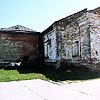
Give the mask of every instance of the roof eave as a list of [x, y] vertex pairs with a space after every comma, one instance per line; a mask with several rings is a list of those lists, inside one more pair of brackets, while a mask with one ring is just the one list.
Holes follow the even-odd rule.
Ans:
[[75, 15], [82, 12], [87, 12], [87, 8], [85, 9], [84, 9], [76, 13], [70, 15], [57, 21], [56, 21], [50, 26], [41, 33], [44, 35], [52, 30], [53, 30], [53, 25], [61, 21], [63, 21], [63, 20], [73, 16], [74, 15]]
[[36, 32], [28, 31], [1, 31], [0, 29], [0, 33], [2, 33], [9, 34], [7, 33], [12, 34], [40, 34], [40, 32]]

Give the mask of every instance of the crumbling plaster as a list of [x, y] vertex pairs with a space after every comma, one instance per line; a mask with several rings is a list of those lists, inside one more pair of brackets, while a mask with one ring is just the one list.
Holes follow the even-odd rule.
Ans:
[[[99, 60], [100, 62], [100, 8], [97, 8], [97, 9], [89, 11], [85, 9], [85, 10], [79, 12], [67, 17], [55, 22], [53, 25], [53, 29], [49, 32], [48, 32], [44, 35], [45, 41], [46, 39], [47, 38], [51, 39], [53, 44], [54, 48], [52, 50], [50, 47], [48, 51], [45, 49], [46, 47], [46, 45], [44, 47], [46, 54], [48, 52], [53, 51], [56, 53], [52, 53], [53, 55], [52, 57], [49, 53], [48, 54], [47, 62], [48, 61], [53, 59], [54, 54], [56, 59], [53, 61], [61, 61], [65, 60], [78, 61], [76, 60], [85, 61], [92, 61]], [[52, 39], [53, 37], [54, 39], [53, 41]], [[44, 41], [44, 44], [46, 44], [46, 43]], [[49, 35], [48, 36], [48, 37], [45, 36]], [[48, 44], [47, 45], [48, 47]]]
[[97, 14], [90, 12], [92, 13], [88, 13], [90, 14], [88, 15], [90, 19], [90, 38], [91, 42], [90, 40], [91, 50], [91, 59], [95, 61], [99, 61], [98, 60], [100, 61], [100, 13], [95, 13]]

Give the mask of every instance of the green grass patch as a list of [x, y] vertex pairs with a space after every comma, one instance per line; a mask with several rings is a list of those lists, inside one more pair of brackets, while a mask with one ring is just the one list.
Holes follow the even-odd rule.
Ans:
[[46, 79], [45, 75], [38, 73], [33, 73], [35, 72], [29, 73], [20, 73], [16, 70], [0, 70], [0, 82], [5, 82], [14, 81], [25, 80], [38, 79], [47, 80], [47, 77]]

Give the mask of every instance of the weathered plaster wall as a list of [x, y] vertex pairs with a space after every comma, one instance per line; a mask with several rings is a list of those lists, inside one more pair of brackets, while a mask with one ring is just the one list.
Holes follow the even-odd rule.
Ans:
[[[50, 56], [49, 52], [54, 51], [52, 54], [55, 55], [56, 61], [60, 62], [64, 60], [80, 61], [78, 60], [84, 61], [99, 60], [100, 62], [100, 7], [93, 10], [87, 11], [86, 9], [84, 10], [67, 17], [55, 22], [53, 25], [53, 29], [49, 31], [47, 29], [47, 33], [45, 33], [45, 39], [54, 38], [53, 43], [54, 49], [52, 49], [48, 47], [49, 49], [45, 51], [47, 54], [47, 51], [49, 55], [48, 59], [53, 59], [53, 56]], [[46, 44], [45, 42], [47, 48], [48, 45], [49, 47], [48, 43]], [[50, 34], [52, 35], [49, 35]]]
[[90, 23], [90, 28], [91, 36], [90, 34], [91, 42], [91, 60], [94, 61], [98, 61], [99, 60], [100, 61], [100, 8], [98, 9], [97, 9], [99, 12], [96, 11], [92, 12], [89, 13]]
[[39, 43], [38, 39], [38, 35], [26, 34], [20, 33], [22, 34], [18, 33], [20, 34], [17, 33], [13, 34], [7, 33], [9, 34], [1, 33], [0, 34], [0, 61], [4, 61], [8, 60], [9, 61], [13, 60], [20, 59], [25, 56], [29, 56], [31, 58], [29, 59], [34, 59], [38, 58], [38, 43]]
[[80, 47], [81, 45], [80, 50], [80, 56], [82, 60], [87, 60], [87, 62], [90, 58], [90, 29], [89, 22], [89, 18], [87, 14], [89, 12], [87, 12], [81, 17], [80, 18], [79, 24], [80, 23], [79, 25], [80, 29], [80, 45], [81, 43]]
[[45, 57], [45, 61], [54, 62], [55, 62], [57, 57], [56, 48], [57, 47], [56, 44], [56, 36], [55, 31], [51, 30], [53, 31], [48, 32], [50, 33], [45, 34], [43, 40], [44, 38], [44, 51]]
[[74, 18], [74, 14], [73, 17], [73, 19], [68, 18], [63, 20], [59, 22], [58, 21], [58, 25], [56, 22], [55, 28], [56, 26], [57, 35], [56, 33], [57, 39], [57, 43], [58, 57], [57, 55], [59, 61], [60, 60], [86, 60], [90, 59], [90, 39], [89, 24], [87, 14], [87, 12], [83, 13], [80, 17], [77, 18]]

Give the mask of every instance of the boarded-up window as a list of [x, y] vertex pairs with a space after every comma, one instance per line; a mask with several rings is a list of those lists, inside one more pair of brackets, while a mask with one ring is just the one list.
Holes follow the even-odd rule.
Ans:
[[77, 41], [74, 43], [73, 50], [73, 56], [78, 56], [79, 54], [79, 41]]
[[79, 54], [79, 41], [74, 42], [76, 43], [76, 54]]

